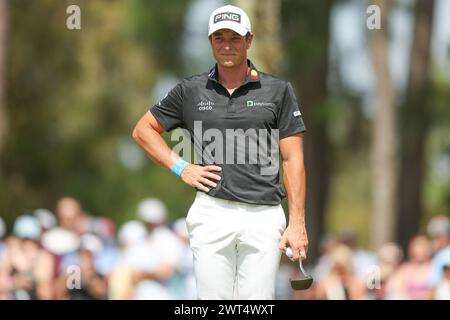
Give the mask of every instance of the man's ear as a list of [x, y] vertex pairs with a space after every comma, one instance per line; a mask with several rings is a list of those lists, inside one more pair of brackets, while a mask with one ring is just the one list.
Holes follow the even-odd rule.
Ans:
[[246, 36], [247, 44], [247, 49], [249, 49], [251, 45], [253, 38], [253, 34], [251, 31], [247, 37]]

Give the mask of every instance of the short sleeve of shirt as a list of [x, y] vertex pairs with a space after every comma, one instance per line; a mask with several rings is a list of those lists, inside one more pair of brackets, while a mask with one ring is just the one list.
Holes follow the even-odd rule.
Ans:
[[166, 131], [170, 131], [178, 127], [183, 126], [183, 90], [182, 85], [183, 84], [179, 83], [159, 102], [157, 104], [150, 108], [150, 111], [159, 123]]
[[292, 135], [306, 131], [301, 112], [298, 105], [297, 100], [292, 87], [290, 83], [288, 82], [285, 89], [284, 95], [281, 106], [279, 109], [278, 119], [279, 139], [282, 139]]

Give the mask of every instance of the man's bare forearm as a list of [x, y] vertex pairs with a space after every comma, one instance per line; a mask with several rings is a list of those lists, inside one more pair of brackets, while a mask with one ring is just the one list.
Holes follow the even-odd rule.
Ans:
[[157, 131], [148, 123], [141, 119], [136, 126], [133, 132], [133, 138], [136, 142], [146, 153], [152, 160], [169, 170], [179, 157], [171, 150], [165, 141]]
[[305, 201], [306, 177], [303, 159], [303, 143], [301, 135], [297, 135], [281, 140], [280, 147], [282, 157], [283, 175], [284, 185], [288, 196], [289, 218], [289, 223], [280, 241], [279, 246], [280, 250], [285, 250], [289, 246], [291, 247], [293, 254], [290, 260], [295, 261], [299, 259], [305, 259], [308, 247], [308, 240], [305, 221]]
[[292, 222], [300, 224], [305, 224], [305, 200], [306, 178], [305, 170], [303, 162], [303, 157], [300, 155], [291, 155], [289, 158], [283, 161], [283, 179], [288, 198], [289, 218], [290, 223]]

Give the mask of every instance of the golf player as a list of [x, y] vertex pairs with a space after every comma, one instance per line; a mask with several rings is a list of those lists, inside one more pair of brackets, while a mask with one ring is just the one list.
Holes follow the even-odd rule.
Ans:
[[[209, 20], [208, 37], [216, 63], [210, 71], [183, 79], [158, 103], [152, 107], [138, 122], [133, 131], [133, 139], [152, 159], [181, 178], [183, 182], [197, 189], [196, 198], [187, 215], [186, 222], [194, 258], [194, 269], [199, 299], [274, 299], [275, 281], [282, 253], [290, 246], [293, 252], [291, 260], [305, 259], [308, 245], [305, 223], [305, 173], [302, 146], [302, 137], [305, 127], [291, 84], [286, 81], [259, 71], [246, 57], [253, 38], [250, 21], [246, 13], [238, 7], [227, 5], [213, 11]], [[160, 134], [180, 127], [189, 134], [191, 141], [202, 156], [200, 161], [186, 161], [169, 148]], [[269, 161], [275, 168], [274, 172], [264, 171], [268, 163], [261, 152], [254, 158], [254, 143], [263, 150], [275, 148], [281, 161], [285, 191], [281, 187], [278, 161]], [[288, 194], [289, 223], [286, 228], [286, 218], [280, 202]], [[264, 148], [266, 141], [270, 141], [270, 147]]]

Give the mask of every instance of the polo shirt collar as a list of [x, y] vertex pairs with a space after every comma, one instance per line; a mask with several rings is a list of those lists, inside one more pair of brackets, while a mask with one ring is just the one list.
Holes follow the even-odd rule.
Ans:
[[[249, 59], [247, 59], [247, 63], [249, 67], [249, 69], [247, 73], [246, 79], [244, 83], [245, 84], [249, 82], [258, 82], [260, 81], [260, 77], [259, 72], [253, 64]], [[218, 83], [218, 73], [217, 62], [214, 67], [209, 71], [208, 77], [209, 79]]]
[[249, 69], [247, 75], [246, 82], [258, 82], [260, 81], [260, 77], [259, 72], [250, 60], [247, 60], [248, 62]]

